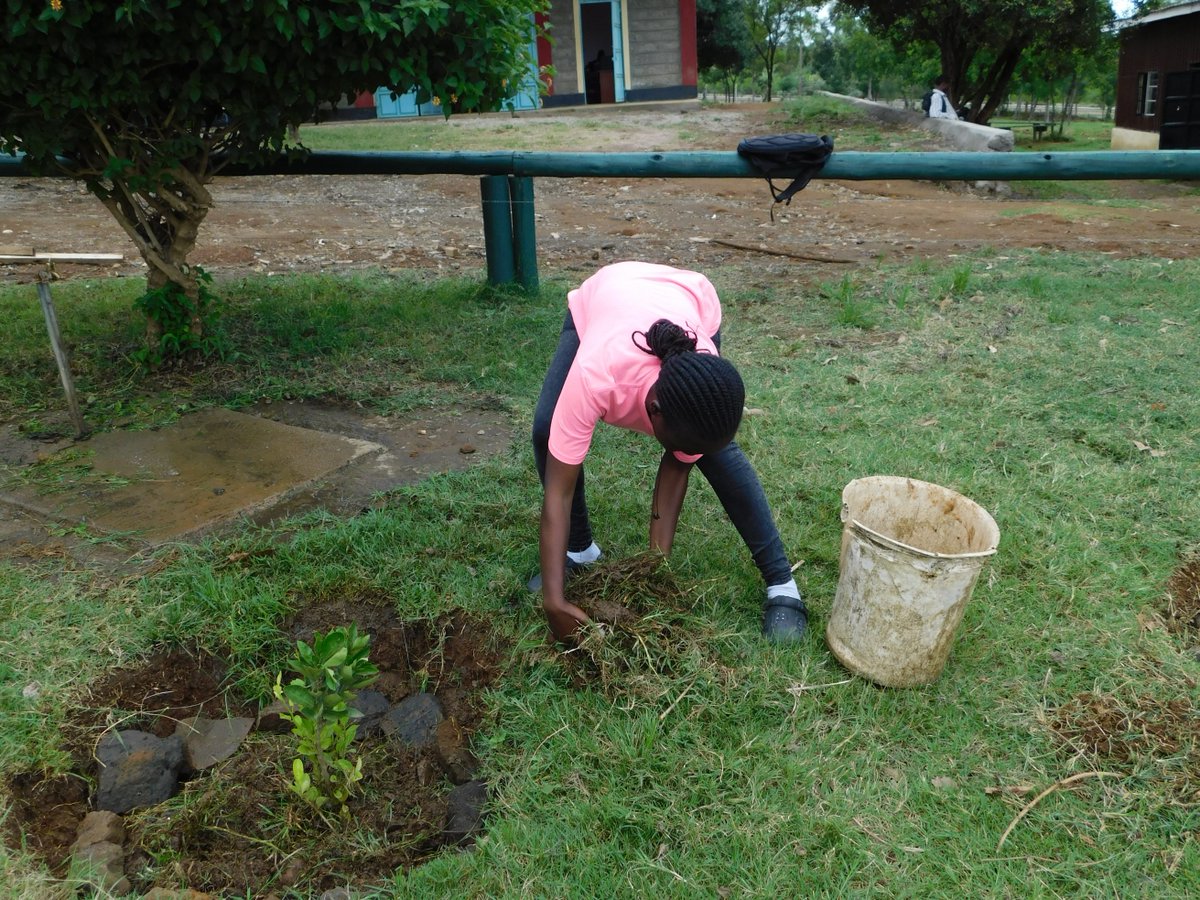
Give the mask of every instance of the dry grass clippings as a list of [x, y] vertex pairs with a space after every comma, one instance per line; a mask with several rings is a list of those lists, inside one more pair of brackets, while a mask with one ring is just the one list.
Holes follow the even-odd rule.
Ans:
[[566, 587], [567, 599], [585, 611], [593, 620], [582, 629], [577, 645], [565, 654], [572, 677], [581, 687], [599, 684], [602, 689], [622, 693], [637, 692], [640, 682], [676, 672], [688, 631], [679, 620], [679, 602], [683, 595], [663, 557], [655, 552], [597, 563], [571, 578]]

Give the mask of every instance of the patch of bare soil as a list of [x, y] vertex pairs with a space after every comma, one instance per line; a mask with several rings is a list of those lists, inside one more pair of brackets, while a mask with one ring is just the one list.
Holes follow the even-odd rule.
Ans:
[[[452, 787], [461, 780], [447, 769], [447, 761], [472, 757], [471, 739], [485, 717], [484, 692], [500, 677], [507, 649], [482, 622], [461, 611], [433, 621], [402, 622], [379, 598], [347, 597], [310, 604], [281, 627], [289, 642], [353, 622], [372, 637], [370, 659], [382, 672], [374, 688], [395, 702], [419, 692], [434, 694], [446, 714], [434, 746], [415, 748], [389, 741], [378, 731], [366, 733], [357, 744], [365, 775], [347, 829], [327, 829], [286, 788], [285, 772], [290, 772], [293, 743], [289, 735], [257, 729], [231, 759], [191, 778], [175, 800], [126, 814], [125, 871], [135, 890], [185, 886], [221, 896], [263, 896], [292, 889], [308, 894], [338, 887], [370, 887], [462, 840], [449, 825]], [[75, 748], [76, 770], [56, 777], [31, 772], [14, 775], [6, 785], [13, 804], [4, 836], [11, 847], [23, 841], [58, 875], [65, 875], [77, 827], [87, 811], [98, 768], [91, 751], [104, 731], [117, 725], [170, 735], [179, 719], [203, 712], [212, 717], [248, 711], [229, 688], [221, 659], [186, 647], [158, 651], [142, 663], [113, 671], [97, 682], [67, 730], [67, 743]]]
[[1200, 637], [1200, 553], [1182, 562], [1172, 575], [1168, 582], [1165, 603], [1165, 618], [1168, 629], [1174, 633], [1195, 638]]
[[1060, 707], [1053, 716], [1050, 726], [1057, 739], [1071, 752], [1101, 758], [1108, 765], [1132, 769], [1139, 765], [1152, 766], [1169, 786], [1172, 793], [1184, 803], [1200, 802], [1200, 712], [1192, 698], [1196, 685], [1190, 683], [1168, 699], [1144, 694], [1132, 694], [1126, 697], [1094, 692], [1081, 693]]
[[[640, 258], [704, 269], [774, 256], [795, 273], [812, 264], [792, 257], [813, 254], [859, 261], [935, 257], [982, 248], [1040, 248], [1176, 258], [1193, 257], [1200, 243], [1200, 203], [1180, 186], [1155, 182], [1122, 182], [1121, 195], [1141, 202], [1109, 207], [1066, 200], [1037, 203], [964, 188], [912, 181], [815, 181], [771, 220], [768, 186], [759, 179], [539, 178], [535, 184], [539, 264], [544, 272], [582, 273], [616, 259]], [[475, 176], [270, 176], [217, 179], [213, 187], [215, 202], [191, 260], [219, 274], [344, 271], [369, 267], [478, 272], [485, 268], [479, 185]], [[577, 141], [569, 150], [734, 150], [741, 137], [798, 128], [781, 124], [776, 106], [755, 104], [732, 107], [547, 111], [515, 117], [452, 117], [446, 128], [463, 132], [513, 127], [528, 132], [551, 122], [567, 125]], [[145, 271], [130, 242], [102, 206], [78, 184], [47, 179], [0, 179], [1, 244], [42, 250], [123, 252], [127, 259], [102, 274], [127, 275]], [[29, 280], [32, 272], [0, 266], [0, 280]], [[65, 277], [96, 276], [95, 269], [62, 267]]]

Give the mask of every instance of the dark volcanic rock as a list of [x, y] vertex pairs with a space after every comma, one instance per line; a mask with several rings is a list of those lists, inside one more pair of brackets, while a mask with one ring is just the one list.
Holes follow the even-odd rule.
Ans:
[[453, 789], [448, 796], [447, 824], [444, 833], [445, 840], [450, 843], [460, 843], [471, 839], [481, 830], [486, 796], [486, 784], [481, 781], [470, 781]]
[[384, 716], [381, 723], [382, 730], [393, 741], [417, 748], [428, 746], [434, 742], [438, 724], [444, 720], [444, 714], [440, 703], [434, 695], [426, 693], [418, 693], [404, 699]]
[[97, 757], [100, 764], [99, 785], [93, 805], [98, 809], [124, 813], [135, 808], [157, 804], [173, 796], [178, 788], [179, 773], [183, 763], [183, 746], [180, 737], [159, 738], [144, 731], [130, 730], [105, 734], [97, 747]]

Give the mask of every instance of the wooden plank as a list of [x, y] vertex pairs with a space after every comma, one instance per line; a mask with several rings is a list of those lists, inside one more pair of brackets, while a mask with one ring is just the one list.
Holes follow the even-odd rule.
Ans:
[[118, 253], [70, 253], [48, 252], [32, 252], [28, 254], [6, 253], [0, 253], [0, 263], [12, 264], [58, 262], [77, 264], [103, 264], [122, 261], [125, 255]]

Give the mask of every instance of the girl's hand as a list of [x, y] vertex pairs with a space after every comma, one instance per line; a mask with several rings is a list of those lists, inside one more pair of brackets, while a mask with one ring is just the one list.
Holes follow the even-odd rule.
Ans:
[[578, 607], [565, 600], [555, 602], [544, 598], [543, 607], [550, 629], [558, 641], [570, 641], [575, 638], [581, 624], [590, 621], [589, 617]]
[[588, 617], [579, 608], [565, 601], [564, 590], [567, 546], [574, 487], [582, 465], [563, 463], [550, 453], [547, 464], [540, 532], [540, 569], [542, 577], [543, 609], [556, 639], [565, 640], [574, 636], [580, 623], [588, 621]]

